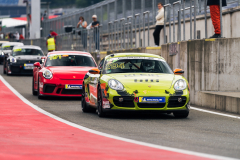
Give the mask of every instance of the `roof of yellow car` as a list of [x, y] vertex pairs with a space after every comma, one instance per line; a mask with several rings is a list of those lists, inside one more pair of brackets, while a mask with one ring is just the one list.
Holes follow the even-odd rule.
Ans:
[[125, 57], [146, 57], [159, 58], [165, 60], [164, 58], [158, 55], [146, 53], [115, 53], [117, 54], [112, 54], [107, 57], [106, 58], [106, 59], [110, 58]]

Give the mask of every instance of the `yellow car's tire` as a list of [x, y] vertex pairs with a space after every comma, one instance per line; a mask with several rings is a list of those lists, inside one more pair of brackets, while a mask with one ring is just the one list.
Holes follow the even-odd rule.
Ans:
[[83, 89], [82, 98], [82, 111], [85, 113], [95, 113], [96, 111], [96, 109], [91, 107], [86, 103], [85, 96], [85, 90], [84, 85], [83, 83], [83, 87], [82, 91]]
[[98, 100], [97, 98], [98, 102], [97, 111], [99, 117], [105, 117], [106, 116], [106, 112], [105, 114], [102, 107], [103, 102], [102, 101], [102, 96], [101, 89], [99, 86], [98, 91]]

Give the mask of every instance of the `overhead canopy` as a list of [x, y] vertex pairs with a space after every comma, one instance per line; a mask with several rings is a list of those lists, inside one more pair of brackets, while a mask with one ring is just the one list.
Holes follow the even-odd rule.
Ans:
[[22, 25], [26, 25], [28, 23], [26, 21], [14, 19], [12, 18], [4, 18], [6, 19], [2, 19], [2, 26], [5, 27], [13, 27]]
[[[25, 17], [20, 17], [16, 18], [5, 18], [1, 20], [2, 22], [2, 27], [13, 27], [22, 26], [27, 24], [27, 18]], [[57, 15], [52, 15], [54, 16], [49, 16], [49, 19], [52, 19], [57, 17]]]

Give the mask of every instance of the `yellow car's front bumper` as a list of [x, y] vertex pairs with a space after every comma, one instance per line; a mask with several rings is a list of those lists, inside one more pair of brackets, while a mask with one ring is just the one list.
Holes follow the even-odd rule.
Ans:
[[[159, 111], [168, 112], [185, 110], [189, 110], [189, 103], [190, 99], [189, 97], [189, 93], [187, 89], [181, 92], [175, 92], [171, 94], [171, 93], [165, 90], [157, 90], [153, 89], [149, 90], [142, 90], [134, 91], [130, 89], [123, 91], [118, 91], [112, 90], [110, 89], [107, 96], [103, 99], [106, 101], [109, 101], [109, 106], [103, 109], [112, 110], [119, 110], [140, 111]], [[143, 98], [150, 98], [146, 100], [155, 99], [162, 99], [162, 101], [153, 101], [155, 102], [149, 101], [143, 101]]]

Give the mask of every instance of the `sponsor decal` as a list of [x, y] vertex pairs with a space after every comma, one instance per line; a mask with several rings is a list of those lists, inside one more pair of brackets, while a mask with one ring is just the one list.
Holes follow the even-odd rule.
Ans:
[[5, 48], [12, 47], [10, 45], [8, 46], [3, 46], [3, 48]]
[[[159, 79], [149, 79], [151, 80], [145, 79], [145, 82], [159, 82]], [[143, 80], [141, 79], [137, 80], [139, 79], [134, 79], [134, 82], [143, 82]], [[125, 77], [127, 77], [126, 74]]]
[[109, 63], [111, 64], [107, 64], [107, 70], [109, 70], [114, 69], [112, 70], [120, 68], [123, 69], [125, 68], [125, 64], [123, 63], [120, 64], [116, 63]]
[[62, 55], [49, 55], [51, 61], [52, 60], [61, 59], [62, 57]]
[[103, 108], [110, 108], [110, 104], [109, 101], [103, 101]]
[[65, 87], [65, 89], [82, 89], [82, 85], [72, 85], [66, 84]]
[[24, 64], [24, 69], [27, 69], [25, 70], [29, 69], [33, 69], [34, 68], [34, 64]]
[[139, 97], [139, 103], [165, 103], [165, 97]]
[[43, 82], [39, 82], [39, 88], [43, 88]]
[[143, 93], [145, 94], [149, 93], [154, 94], [159, 94], [159, 91], [150, 91], [144, 90]]
[[18, 49], [14, 49], [14, 52], [19, 52], [23, 50], [20, 48]]
[[118, 58], [113, 58], [108, 60], [108, 61], [112, 60], [112, 61], [116, 60], [129, 59], [143, 59], [152, 60], [165, 61], [163, 59], [150, 57], [120, 57]]
[[[127, 74], [123, 76], [128, 77], [140, 77], [144, 76], [151, 77], [159, 77], [162, 75], [154, 74], [137, 74], [139, 75], [133, 74]], [[157, 80], [159, 80], [158, 78]], [[152, 80], [153, 80], [153, 79], [152, 78]]]

